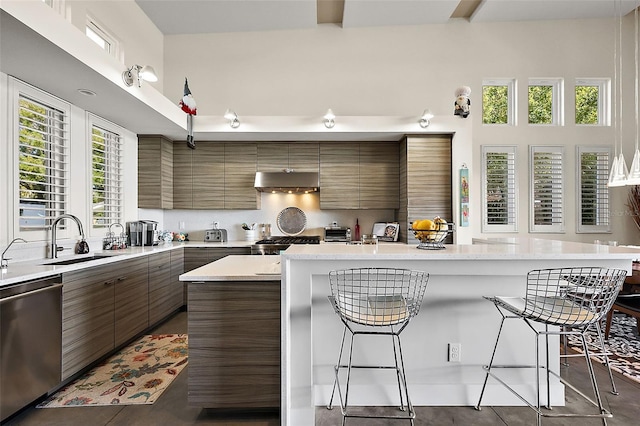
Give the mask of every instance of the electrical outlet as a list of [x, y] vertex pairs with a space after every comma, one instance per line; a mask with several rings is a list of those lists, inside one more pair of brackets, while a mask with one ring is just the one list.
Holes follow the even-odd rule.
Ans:
[[449, 350], [448, 357], [448, 361], [451, 362], [461, 362], [461, 344], [459, 343], [449, 343], [448, 346]]

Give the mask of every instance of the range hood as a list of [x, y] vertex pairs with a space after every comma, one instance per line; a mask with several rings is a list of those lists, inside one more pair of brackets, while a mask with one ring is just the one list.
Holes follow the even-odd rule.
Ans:
[[319, 174], [316, 172], [296, 172], [290, 169], [286, 169], [280, 172], [257, 172], [254, 186], [259, 191], [264, 192], [301, 193], [319, 192]]

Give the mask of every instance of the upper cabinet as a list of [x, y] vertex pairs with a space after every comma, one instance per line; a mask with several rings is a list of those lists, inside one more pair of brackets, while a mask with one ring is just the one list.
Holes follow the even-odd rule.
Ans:
[[211, 210], [234, 209], [258, 209], [260, 205], [260, 197], [254, 187], [254, 183], [257, 160], [257, 147], [255, 143], [233, 143], [199, 142], [195, 150], [191, 150], [181, 143], [174, 146], [174, 177], [173, 186], [174, 198], [173, 209], [194, 209]]
[[173, 145], [172, 141], [162, 136], [141, 136], [138, 141], [138, 208], [152, 208], [169, 209], [173, 208], [173, 182], [174, 178], [173, 173]]
[[409, 222], [420, 219], [432, 218], [438, 215], [449, 222], [453, 222], [452, 177], [452, 134], [439, 135], [409, 136], [400, 144], [401, 152], [401, 204], [398, 214], [401, 226], [401, 240], [405, 242], [417, 243], [412, 233], [408, 232]]
[[267, 142], [257, 144], [257, 156], [258, 160], [257, 165], [257, 171], [264, 172], [278, 172], [287, 169], [291, 169], [296, 172], [319, 172], [319, 144], [315, 142]]
[[199, 141], [195, 150], [190, 149], [182, 142], [173, 144], [168, 139], [158, 136], [140, 136], [139, 141], [139, 208], [219, 210], [232, 209], [252, 210], [261, 208], [261, 197], [254, 187], [256, 171], [269, 172], [291, 169], [297, 172], [317, 172], [320, 178], [320, 209], [398, 209], [400, 204], [400, 144], [396, 142], [217, 142]]
[[320, 145], [320, 205], [322, 209], [397, 209], [399, 205], [399, 145], [395, 142], [362, 142], [360, 143], [328, 143]]

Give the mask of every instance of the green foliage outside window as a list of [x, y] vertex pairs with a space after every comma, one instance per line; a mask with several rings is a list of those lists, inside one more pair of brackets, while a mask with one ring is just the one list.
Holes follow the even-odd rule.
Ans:
[[20, 181], [19, 185], [20, 197], [22, 199], [42, 200], [46, 199], [47, 183], [47, 171], [45, 161], [47, 157], [46, 152], [46, 141], [45, 136], [48, 132], [47, 120], [46, 118], [47, 112], [45, 108], [41, 106], [24, 99], [20, 99], [19, 120], [20, 124], [19, 141], [20, 139], [19, 160], [19, 169]]
[[483, 111], [482, 116], [483, 120], [483, 124], [508, 124], [508, 86], [504, 86], [483, 86]]
[[92, 133], [92, 185], [93, 221], [94, 227], [107, 226], [104, 219], [105, 215], [105, 197], [106, 193], [105, 182], [105, 176], [106, 162], [104, 133], [99, 129], [93, 126]]
[[553, 124], [553, 86], [529, 86], [528, 91], [529, 118], [528, 120], [529, 124]]
[[575, 89], [576, 124], [597, 125], [599, 121], [598, 118], [598, 110], [599, 88], [596, 86], [576, 86]]

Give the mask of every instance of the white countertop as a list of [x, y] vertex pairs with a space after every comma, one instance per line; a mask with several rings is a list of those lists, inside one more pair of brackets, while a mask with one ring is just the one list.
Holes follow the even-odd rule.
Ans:
[[466, 259], [489, 260], [524, 259], [568, 259], [593, 258], [595, 254], [611, 259], [632, 259], [640, 256], [640, 249], [632, 247], [600, 245], [533, 238], [513, 238], [501, 242], [495, 241], [490, 244], [452, 245], [445, 245], [445, 249], [437, 250], [430, 250], [418, 249], [416, 244], [409, 245], [396, 243], [372, 245], [329, 244], [311, 245], [293, 245], [282, 254], [287, 259], [311, 259], [338, 260], [346, 258], [353, 259], [437, 259], [448, 260]]
[[[161, 243], [155, 246], [140, 246], [132, 247], [122, 250], [97, 250], [85, 255], [68, 255], [60, 256], [56, 259], [38, 259], [23, 261], [9, 261], [9, 267], [0, 271], [0, 287], [21, 282], [52, 276], [59, 274], [83, 269], [89, 267], [97, 266], [148, 255], [184, 247], [198, 247], [221, 248], [248, 247], [254, 243], [245, 241], [230, 241], [219, 243], [214, 243], [189, 241], [183, 242]], [[111, 257], [67, 265], [49, 265], [48, 263], [74, 258], [89, 257], [96, 254], [107, 255]]]
[[231, 255], [221, 259], [180, 275], [180, 281], [186, 281], [190, 282], [199, 281], [272, 281], [281, 279], [280, 255]]

